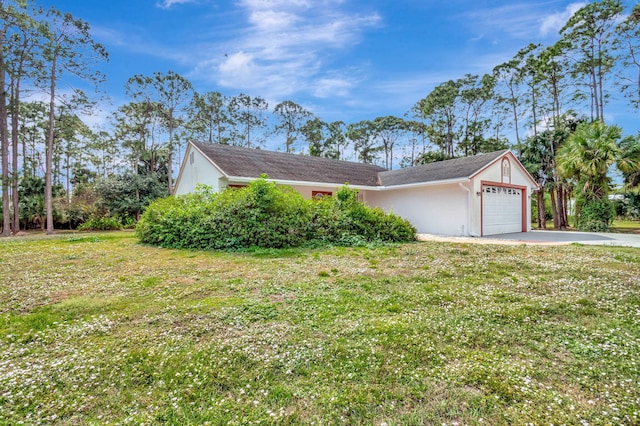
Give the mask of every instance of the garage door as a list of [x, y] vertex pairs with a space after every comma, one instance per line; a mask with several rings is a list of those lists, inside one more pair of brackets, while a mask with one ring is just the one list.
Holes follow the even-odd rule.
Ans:
[[482, 221], [483, 235], [491, 235], [505, 233], [522, 232], [523, 228], [522, 212], [522, 189], [497, 186], [483, 185], [482, 204]]

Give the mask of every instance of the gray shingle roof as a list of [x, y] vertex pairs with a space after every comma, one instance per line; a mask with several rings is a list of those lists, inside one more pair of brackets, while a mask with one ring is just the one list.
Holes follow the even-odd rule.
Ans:
[[396, 170], [386, 171], [379, 173], [380, 183], [383, 186], [394, 186], [414, 183], [431, 182], [457, 179], [468, 178], [504, 154], [508, 150], [502, 150], [489, 153], [437, 162]]
[[504, 154], [507, 150], [498, 151], [469, 157], [464, 157], [396, 170], [388, 171], [378, 166], [303, 155], [292, 154], [218, 144], [191, 142], [228, 176], [250, 178], [257, 178], [266, 173], [270, 179], [307, 182], [315, 182], [341, 185], [345, 183], [364, 186], [395, 186], [416, 183], [422, 183], [469, 178]]
[[198, 142], [191, 142], [222, 170], [227, 176], [257, 178], [264, 173], [271, 179], [310, 182], [316, 182], [341, 185], [345, 183], [352, 185], [377, 186], [378, 182], [378, 173], [385, 170], [379, 166], [301, 155], [224, 145]]

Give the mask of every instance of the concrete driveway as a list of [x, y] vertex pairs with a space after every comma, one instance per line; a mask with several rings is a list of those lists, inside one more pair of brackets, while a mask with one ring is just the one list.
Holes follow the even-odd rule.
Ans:
[[640, 247], [640, 234], [602, 233], [581, 232], [567, 231], [541, 231], [535, 230], [525, 233], [515, 233], [495, 235], [480, 238], [483, 240], [506, 241], [536, 244], [567, 244], [576, 243], [588, 245], [600, 245], [619, 246]]

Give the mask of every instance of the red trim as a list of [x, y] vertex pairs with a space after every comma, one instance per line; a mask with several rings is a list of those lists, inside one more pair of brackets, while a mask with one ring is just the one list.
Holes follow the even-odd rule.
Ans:
[[511, 164], [515, 163], [520, 169], [529, 179], [533, 187], [537, 189], [539, 188], [539, 184], [535, 181], [531, 175], [514, 155], [511, 151], [506, 151], [505, 153], [470, 176], [469, 179], [473, 180], [476, 176], [480, 174], [489, 168], [495, 163], [499, 160], [508, 156], [511, 162]]
[[521, 199], [522, 205], [521, 209], [522, 223], [522, 228], [521, 232], [527, 232], [527, 214], [528, 210], [526, 209], [527, 203], [526, 205], [527, 195], [526, 186], [507, 184], [503, 183], [487, 181], [481, 181], [480, 190], [480, 197], [481, 229], [481, 236], [484, 236], [483, 219], [483, 202], [484, 186], [493, 186], [517, 189], [521, 189]]
[[316, 198], [318, 196], [324, 197], [327, 196], [332, 196], [332, 192], [330, 191], [319, 191], [315, 190], [313, 191], [312, 192], [312, 198]]

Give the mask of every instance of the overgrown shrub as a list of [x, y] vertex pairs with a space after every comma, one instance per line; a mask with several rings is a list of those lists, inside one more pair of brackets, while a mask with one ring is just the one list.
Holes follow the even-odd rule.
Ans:
[[607, 232], [612, 224], [614, 212], [613, 205], [608, 199], [604, 198], [605, 199], [589, 199], [585, 200], [580, 209], [580, 215], [578, 219], [578, 229], [582, 231], [597, 232]]
[[100, 212], [106, 215], [117, 216], [124, 219], [137, 220], [139, 216], [149, 203], [159, 198], [168, 196], [168, 192], [166, 182], [160, 175], [155, 173], [143, 174], [137, 174], [129, 172], [121, 175], [114, 175], [97, 181], [95, 185], [95, 192], [99, 199], [96, 204]]
[[116, 230], [122, 229], [122, 224], [117, 217], [106, 217], [94, 216], [85, 222], [78, 226], [78, 230], [84, 231], [91, 230], [95, 231]]
[[308, 239], [311, 214], [308, 204], [301, 195], [290, 188], [278, 186], [263, 179], [258, 179], [244, 188], [227, 190], [217, 194], [201, 187], [194, 194], [178, 197], [168, 197], [152, 203], [142, 216], [136, 228], [136, 232], [142, 242], [167, 247], [209, 249], [235, 249], [254, 246], [276, 248], [298, 246]]
[[381, 209], [368, 207], [357, 200], [357, 191], [344, 187], [338, 191], [334, 197], [325, 197], [313, 202], [313, 231], [315, 239], [341, 245], [353, 245], [354, 241], [371, 242], [377, 241], [394, 242], [410, 241], [414, 239], [416, 230], [409, 222], [393, 214], [387, 214]]
[[169, 197], [153, 202], [144, 213], [136, 228], [136, 232], [141, 242], [165, 247], [207, 249], [238, 249], [251, 247], [278, 248], [299, 246], [315, 241], [344, 245], [351, 245], [377, 241], [409, 241], [415, 239], [415, 229], [406, 221], [397, 216], [386, 214], [381, 210], [368, 208], [357, 200], [357, 192], [345, 187], [334, 196], [316, 200], [306, 200], [297, 192], [288, 186], [278, 186], [263, 178], [255, 181], [243, 188], [226, 190], [220, 193], [213, 193], [210, 188], [200, 186], [193, 194], [176, 197]]

